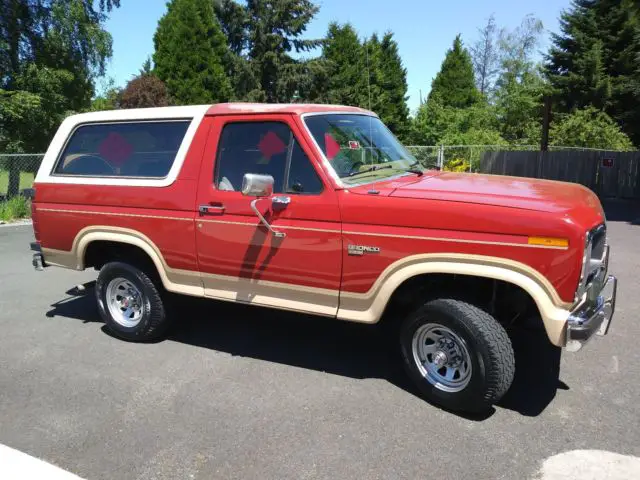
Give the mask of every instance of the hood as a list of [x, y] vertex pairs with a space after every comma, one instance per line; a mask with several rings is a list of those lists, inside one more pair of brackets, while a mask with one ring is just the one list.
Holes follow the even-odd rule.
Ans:
[[437, 175], [418, 177], [415, 182], [400, 184], [389, 194], [393, 197], [440, 200], [480, 204], [539, 211], [561, 213], [585, 207], [602, 211], [598, 198], [587, 188], [577, 184], [555, 181], [494, 175], [442, 172]]

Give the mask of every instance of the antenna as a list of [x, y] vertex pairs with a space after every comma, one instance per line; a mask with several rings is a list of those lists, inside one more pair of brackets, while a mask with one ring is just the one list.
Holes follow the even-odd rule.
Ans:
[[367, 41], [366, 48], [366, 57], [367, 77], [368, 99], [368, 109], [371, 110], [371, 95], [370, 74], [369, 53], [369, 46]]
[[[372, 110], [371, 105], [371, 94], [370, 75], [369, 52], [369, 42], [365, 42], [366, 50], [367, 78], [368, 100], [368, 110], [370, 111]], [[371, 152], [371, 159], [373, 164], [373, 138], [372, 119], [369, 115], [369, 127], [370, 131], [369, 142], [369, 148]], [[365, 151], [365, 163], [366, 161], [366, 149]], [[374, 184], [375, 187], [375, 181]]]

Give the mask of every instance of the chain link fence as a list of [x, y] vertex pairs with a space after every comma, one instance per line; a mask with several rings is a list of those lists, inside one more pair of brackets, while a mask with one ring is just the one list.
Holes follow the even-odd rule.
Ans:
[[424, 167], [448, 171], [465, 172], [480, 172], [481, 159], [489, 152], [508, 151], [535, 151], [539, 149], [539, 146], [529, 145], [509, 146], [501, 145], [442, 145], [438, 146], [408, 146], [407, 148]]
[[45, 154], [0, 154], [0, 200], [6, 199], [20, 195], [30, 197], [33, 183], [35, 175]]

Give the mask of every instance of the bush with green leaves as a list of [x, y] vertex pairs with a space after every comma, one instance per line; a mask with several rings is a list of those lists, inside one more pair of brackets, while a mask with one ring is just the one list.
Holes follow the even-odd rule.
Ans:
[[553, 145], [627, 151], [633, 149], [633, 144], [615, 121], [604, 112], [592, 107], [588, 107], [584, 109], [577, 110], [570, 114], [560, 116], [552, 123], [550, 131], [550, 140]]
[[16, 196], [0, 202], [0, 221], [10, 221], [18, 219], [30, 217], [31, 211], [31, 207], [30, 200], [23, 196]]

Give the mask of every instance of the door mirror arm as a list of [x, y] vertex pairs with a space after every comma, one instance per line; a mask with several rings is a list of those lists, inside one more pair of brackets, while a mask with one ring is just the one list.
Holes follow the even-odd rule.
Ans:
[[252, 209], [259, 219], [262, 224], [277, 238], [282, 238], [286, 237], [286, 233], [279, 231], [275, 230], [266, 219], [259, 210], [256, 205], [259, 201], [264, 198], [257, 198], [252, 200], [250, 205]]
[[[275, 230], [261, 213], [257, 207], [257, 203], [261, 200], [265, 199], [273, 194], [273, 190], [274, 180], [272, 176], [247, 173], [249, 174], [244, 174], [241, 193], [245, 196], [251, 196], [258, 197], [250, 202], [251, 208], [261, 222], [275, 237], [280, 238], [286, 237], [286, 233]], [[285, 208], [290, 202], [290, 197], [274, 197], [272, 201], [275, 208]]]

